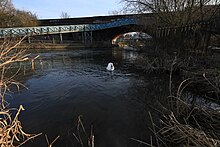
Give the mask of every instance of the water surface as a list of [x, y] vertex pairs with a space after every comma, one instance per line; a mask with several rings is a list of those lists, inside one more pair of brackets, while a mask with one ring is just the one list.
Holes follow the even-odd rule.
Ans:
[[[60, 135], [60, 139], [53, 146], [77, 146], [77, 142], [72, 134], [76, 132], [77, 120], [78, 116], [82, 116], [82, 120], [87, 133], [89, 134], [92, 125], [95, 136], [95, 147], [131, 147], [138, 146], [140, 144], [130, 139], [134, 138], [149, 142], [149, 137], [151, 133], [148, 129], [150, 122], [145, 116], [144, 109], [147, 110], [154, 106], [157, 98], [163, 94], [167, 85], [162, 77], [144, 74], [136, 70], [133, 66], [133, 61], [141, 55], [137, 52], [123, 51], [116, 49], [76, 49], [74, 50], [39, 52], [40, 58], [37, 63], [35, 72], [26, 73], [22, 80], [29, 89], [22, 89], [19, 94], [16, 94], [9, 100], [12, 107], [18, 107], [21, 103], [26, 110], [21, 114], [21, 119], [26, 132], [31, 133], [37, 133], [41, 132], [48, 135], [50, 140], [54, 139], [56, 136]], [[46, 146], [45, 136], [43, 135], [26, 144], [26, 146]], [[113, 72], [106, 71], [107, 62], [113, 62], [115, 67]]]

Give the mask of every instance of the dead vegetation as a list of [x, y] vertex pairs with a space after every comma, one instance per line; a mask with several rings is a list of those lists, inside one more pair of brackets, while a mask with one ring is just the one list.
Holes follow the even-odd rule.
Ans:
[[57, 136], [50, 144], [49, 141], [48, 137], [45, 133], [45, 137], [47, 144], [48, 147], [52, 147], [55, 142], [61, 137], [59, 136]]
[[0, 114], [0, 143], [1, 147], [9, 147], [20, 146], [24, 144], [31, 139], [41, 135], [41, 133], [36, 135], [34, 134], [29, 134], [25, 133], [22, 127], [22, 125], [19, 119], [19, 116], [22, 110], [23, 112], [24, 110], [22, 104], [18, 110], [14, 109], [15, 113], [16, 113], [14, 117], [12, 117], [12, 113], [13, 109], [9, 110], [10, 109], [1, 109]]
[[209, 133], [205, 132], [199, 125], [200, 128], [193, 127], [192, 125], [185, 123], [180, 123], [173, 113], [171, 113], [171, 114], [163, 116], [163, 120], [161, 120], [161, 123], [163, 127], [155, 134], [157, 134], [157, 138], [166, 146], [214, 146], [212, 147], [216, 146], [216, 147], [220, 145], [220, 141], [219, 138], [216, 139], [212, 137]]
[[191, 79], [191, 83], [187, 86], [187, 90], [193, 93], [194, 95], [199, 96], [209, 101], [216, 102], [214, 103], [220, 104], [220, 78], [218, 70], [217, 72], [213, 72], [205, 74], [205, 73], [195, 76]]
[[15, 77], [18, 73], [20, 69], [19, 68], [15, 71], [12, 71], [12, 67], [17, 63], [26, 61], [29, 59], [27, 54], [25, 54], [25, 50], [15, 48], [22, 42], [23, 39], [19, 40], [6, 40], [0, 47], [0, 77], [1, 75], [0, 84], [0, 92], [1, 106], [3, 110], [5, 108], [4, 104], [5, 98], [6, 93], [11, 91], [10, 89], [12, 86], [13, 85], [17, 87], [18, 90], [19, 88], [22, 84], [15, 80]]
[[[172, 90], [170, 90], [172, 95], [169, 96], [168, 99], [169, 104], [165, 107], [165, 106], [160, 105], [160, 110], [157, 110], [161, 113], [160, 124], [156, 125], [152, 119], [152, 125], [154, 129], [152, 129], [155, 139], [157, 146], [209, 146], [215, 147], [220, 146], [220, 113], [218, 109], [204, 106], [205, 105], [200, 105], [190, 98], [184, 95], [184, 91], [189, 85], [193, 83], [192, 79], [186, 79], [180, 84], [175, 95]], [[203, 74], [204, 81], [212, 85], [215, 90], [217, 87], [211, 83], [209, 79]], [[151, 118], [151, 113], [150, 116]]]
[[23, 130], [21, 121], [19, 120], [19, 116], [24, 109], [22, 105], [18, 109], [12, 108], [10, 108], [5, 99], [8, 93], [13, 92], [12, 88], [13, 89], [17, 88], [15, 89], [19, 90], [21, 86], [25, 86], [14, 79], [18, 73], [20, 69], [19, 67], [15, 68], [16, 69], [13, 68], [17, 63], [27, 61], [30, 59], [23, 49], [18, 49], [17, 46], [21, 43], [24, 38], [22, 39], [5, 40], [3, 44], [1, 44], [0, 49], [0, 97], [1, 101], [0, 110], [0, 146], [3, 147], [9, 147], [20, 146], [24, 144], [31, 139], [41, 135], [41, 133], [36, 135], [34, 134], [29, 134], [24, 132], [26, 131]]
[[176, 105], [171, 109], [167, 109], [162, 112], [162, 116], [160, 120], [160, 126], [156, 126], [153, 122], [152, 124], [157, 128], [154, 133], [156, 139], [159, 146], [211, 146], [216, 147], [220, 145], [220, 113], [213, 109], [208, 109], [193, 105], [187, 103], [179, 98], [172, 98], [176, 101], [172, 101], [172, 105]]
[[[160, 58], [161, 54], [153, 57], [146, 56], [139, 60], [138, 68], [146, 72], [165, 73], [169, 74], [170, 79], [169, 86], [169, 95], [166, 99], [166, 104], [162, 104], [159, 101], [157, 109], [153, 108], [160, 116], [159, 120], [151, 116], [151, 112], [149, 115], [152, 122], [152, 126], [151, 128], [154, 137], [151, 138], [151, 143], [147, 143], [136, 139], [132, 139], [138, 142], [150, 146], [210, 146], [215, 147], [220, 146], [220, 110], [219, 112], [220, 104], [220, 88], [219, 63], [217, 59], [218, 56], [190, 56], [182, 58], [177, 56], [168, 56]], [[176, 79], [182, 79], [180, 84], [176, 83]], [[213, 104], [218, 106], [217, 108], [207, 104]]]
[[90, 147], [95, 147], [95, 138], [93, 130], [93, 126], [91, 126], [90, 133], [87, 133], [87, 132], [83, 124], [82, 120], [82, 116], [80, 116], [82, 115], [78, 116], [77, 126], [76, 129], [76, 133], [73, 133], [73, 135], [74, 137], [81, 147], [87, 146]]

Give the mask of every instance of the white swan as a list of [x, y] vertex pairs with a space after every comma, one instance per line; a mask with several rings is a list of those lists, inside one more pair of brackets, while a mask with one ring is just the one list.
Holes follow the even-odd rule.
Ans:
[[108, 71], [113, 71], [115, 69], [113, 63], [110, 62], [110, 64], [109, 62], [106, 68]]

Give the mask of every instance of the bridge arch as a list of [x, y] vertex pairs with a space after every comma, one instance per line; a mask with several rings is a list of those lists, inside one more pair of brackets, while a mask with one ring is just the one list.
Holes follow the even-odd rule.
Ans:
[[118, 36], [122, 34], [124, 34], [130, 32], [143, 32], [149, 34], [147, 30], [143, 30], [143, 26], [138, 24], [132, 24], [130, 25], [124, 25], [119, 27], [115, 27], [101, 30], [93, 31], [93, 38], [95, 42], [95, 40], [98, 41], [113, 41], [111, 40]]
[[118, 43], [119, 42], [125, 40], [145, 40], [152, 39], [152, 35], [151, 37], [149, 34], [142, 32], [128, 32], [126, 33], [117, 35], [117, 36], [112, 39], [112, 43], [113, 45], [117, 45]]

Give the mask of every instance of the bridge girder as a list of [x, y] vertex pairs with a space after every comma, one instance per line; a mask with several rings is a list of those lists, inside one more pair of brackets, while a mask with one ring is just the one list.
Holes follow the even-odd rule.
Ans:
[[137, 23], [135, 19], [129, 18], [131, 19], [125, 18], [127, 19], [121, 19], [114, 21], [105, 23], [97, 24], [86, 24], [74, 25], [56, 26], [46, 26], [32, 27], [14, 28], [0, 28], [0, 38], [10, 37], [21, 36], [27, 36], [25, 35], [32, 36], [43, 35], [56, 34], [60, 34], [78, 32], [89, 32], [94, 31], [107, 29], [117, 27], [129, 25]]

